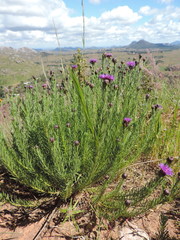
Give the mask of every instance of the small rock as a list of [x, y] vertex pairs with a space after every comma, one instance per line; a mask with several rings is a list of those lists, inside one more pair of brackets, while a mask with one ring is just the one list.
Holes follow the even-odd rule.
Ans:
[[128, 222], [128, 224], [121, 229], [119, 235], [120, 233], [119, 237], [120, 236], [119, 240], [150, 240], [150, 238], [147, 233], [143, 230], [138, 228], [137, 226], [133, 224]]

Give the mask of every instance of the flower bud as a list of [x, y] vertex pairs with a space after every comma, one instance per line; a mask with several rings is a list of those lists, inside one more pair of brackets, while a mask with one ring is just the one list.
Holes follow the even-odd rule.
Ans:
[[56, 140], [52, 137], [50, 139], [51, 144], [52, 143]]
[[71, 126], [72, 125], [68, 122], [67, 124], [66, 122], [66, 127], [70, 128]]
[[130, 200], [125, 200], [125, 204], [126, 206], [130, 206], [131, 202]]
[[126, 179], [127, 178], [127, 174], [125, 173], [123, 173], [122, 176], [123, 179]]
[[172, 157], [168, 157], [167, 160], [169, 163], [173, 162], [174, 158]]
[[170, 193], [168, 189], [165, 189], [164, 192], [165, 195], [169, 195]]
[[81, 143], [77, 140], [75, 142], [74, 140], [74, 145], [77, 146]]

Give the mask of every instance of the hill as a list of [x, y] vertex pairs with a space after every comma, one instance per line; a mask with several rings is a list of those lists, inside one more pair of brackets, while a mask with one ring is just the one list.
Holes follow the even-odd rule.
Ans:
[[130, 44], [126, 46], [125, 47], [125, 48], [134, 49], [161, 49], [172, 50], [180, 47], [179, 45], [175, 44], [171, 43], [173, 44], [165, 43], [166, 44], [162, 43], [153, 43], [143, 40], [139, 40], [141, 41], [134, 41]]

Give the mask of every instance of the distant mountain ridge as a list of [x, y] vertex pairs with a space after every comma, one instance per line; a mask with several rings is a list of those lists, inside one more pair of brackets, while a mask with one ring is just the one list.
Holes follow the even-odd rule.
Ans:
[[[152, 43], [142, 39], [141, 40], [132, 42], [128, 45], [124, 46], [120, 46], [102, 47], [95, 47], [97, 46], [89, 47], [85, 48], [88, 49], [109, 49], [116, 48], [135, 49], [139, 50], [142, 49], [161, 49], [168, 50], [179, 49], [180, 47], [180, 41], [178, 40], [171, 43]], [[41, 52], [48, 52], [69, 51], [73, 51], [78, 49], [82, 49], [82, 47], [66, 47], [51, 49], [32, 48], [24, 47], [17, 49], [10, 47], [1, 47], [0, 45], [0, 54], [11, 55], [11, 54], [30, 55], [35, 55]]]
[[175, 49], [180, 48], [180, 41], [176, 41], [172, 43], [152, 43], [144, 40], [140, 40], [138, 41], [134, 41], [129, 44], [130, 45], [125, 46], [125, 48], [134, 49]]
[[35, 50], [30, 48], [24, 47], [17, 49], [10, 47], [0, 47], [0, 53], [8, 54], [12, 54], [17, 53], [15, 54], [20, 53], [26, 53], [24, 54], [32, 53], [36, 54], [38, 52]]
[[175, 45], [173, 46], [180, 45], [180, 41], [175, 41], [171, 43], [169, 44], [171, 45]]

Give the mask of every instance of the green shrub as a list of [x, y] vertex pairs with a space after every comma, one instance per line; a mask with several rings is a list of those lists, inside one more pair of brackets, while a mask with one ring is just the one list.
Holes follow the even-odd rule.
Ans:
[[[111, 218], [117, 218], [121, 216], [134, 216], [164, 201], [173, 199], [177, 194], [177, 177], [174, 178], [169, 196], [165, 195], [162, 190], [155, 200], [148, 197], [160, 186], [163, 190], [169, 182], [167, 177], [158, 176], [151, 179], [141, 188], [133, 189], [127, 193], [123, 191], [122, 185], [125, 180], [120, 177], [125, 168], [129, 167], [143, 155], [148, 154], [156, 143], [161, 132], [161, 106], [157, 104], [156, 93], [152, 92], [149, 99], [141, 88], [143, 75], [138, 66], [129, 68], [122, 64], [120, 72], [115, 68], [115, 64], [111, 64], [109, 59], [106, 63], [103, 58], [103, 72], [95, 73], [89, 76], [88, 82], [78, 78], [79, 69], [69, 69], [69, 76], [61, 86], [52, 75], [48, 83], [41, 85], [37, 82], [27, 87], [24, 96], [9, 99], [11, 114], [10, 132], [5, 134], [1, 131], [0, 143], [1, 147], [0, 162], [16, 180], [35, 191], [57, 197], [65, 201], [84, 190], [90, 191], [92, 195], [92, 202], [102, 215]], [[120, 179], [110, 193], [106, 191], [109, 185], [117, 179]], [[114, 81], [112, 75], [106, 76], [101, 74], [110, 74], [114, 72]]]

